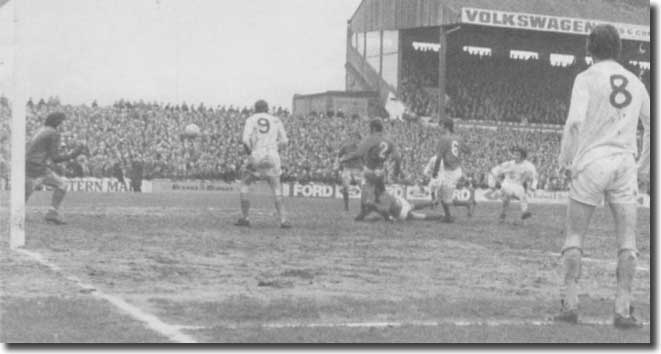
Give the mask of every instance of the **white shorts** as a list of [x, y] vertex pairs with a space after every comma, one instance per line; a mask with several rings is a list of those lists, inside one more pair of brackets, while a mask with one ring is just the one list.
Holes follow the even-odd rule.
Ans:
[[501, 194], [504, 200], [506, 198], [508, 199], [515, 198], [519, 200], [524, 200], [526, 197], [526, 191], [523, 185], [518, 184], [510, 182], [504, 182], [501, 187]]
[[404, 221], [408, 219], [409, 212], [410, 213], [413, 209], [413, 207], [407, 200], [400, 196], [396, 196], [396, 197], [398, 201], [401, 206], [401, 211], [399, 217], [398, 215], [398, 220]]
[[618, 154], [596, 160], [588, 165], [572, 179], [569, 194], [570, 199], [589, 205], [596, 206], [601, 205], [605, 199], [608, 204], [635, 204], [638, 186], [637, 175], [637, 166], [633, 155], [629, 154]]
[[343, 183], [350, 184], [354, 183], [359, 184], [361, 184], [363, 179], [363, 169], [359, 168], [344, 168], [342, 171], [341, 176]]
[[443, 185], [442, 183], [442, 179], [438, 178], [434, 179], [431, 179], [428, 185], [429, 189], [433, 192], [436, 192], [440, 191]]
[[279, 154], [276, 152], [266, 152], [262, 153], [254, 151], [250, 158], [248, 171], [254, 178], [280, 177], [282, 173], [281, 168], [281, 162]]
[[457, 168], [456, 170], [452, 171], [443, 170], [441, 174], [440, 178], [442, 182], [441, 186], [442, 198], [444, 202], [451, 203], [453, 199], [457, 184], [462, 177], [463, 173], [461, 168]]

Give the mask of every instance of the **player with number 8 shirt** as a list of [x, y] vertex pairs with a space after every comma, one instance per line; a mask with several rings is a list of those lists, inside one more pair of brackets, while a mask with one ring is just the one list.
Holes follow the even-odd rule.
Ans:
[[[571, 180], [568, 205], [565, 243], [562, 249], [565, 286], [561, 312], [554, 318], [558, 321], [577, 323], [579, 302], [578, 283], [581, 276], [581, 259], [583, 254], [584, 242], [594, 210], [605, 200], [611, 211], [614, 219], [617, 248], [616, 288], [614, 325], [620, 329], [639, 328], [643, 324], [633, 315], [632, 298], [632, 288], [635, 277], [638, 254], [636, 239], [638, 177], [649, 179], [650, 163], [650, 99], [644, 84], [634, 75], [617, 62], [622, 46], [618, 30], [613, 25], [598, 25], [588, 37], [588, 50], [594, 59], [594, 64], [576, 77], [572, 92], [570, 107], [562, 139], [559, 163]], [[644, 128], [643, 149], [638, 160], [637, 131], [639, 120]]]

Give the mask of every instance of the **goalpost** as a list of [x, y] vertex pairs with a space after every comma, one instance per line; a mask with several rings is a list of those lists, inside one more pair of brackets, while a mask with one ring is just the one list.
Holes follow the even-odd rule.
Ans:
[[23, 68], [22, 48], [20, 34], [20, 20], [20, 9], [26, 1], [13, 1], [14, 7], [14, 43], [13, 88], [11, 98], [11, 144], [10, 211], [10, 249], [16, 249], [25, 245], [25, 170], [26, 136], [26, 93], [25, 78]]

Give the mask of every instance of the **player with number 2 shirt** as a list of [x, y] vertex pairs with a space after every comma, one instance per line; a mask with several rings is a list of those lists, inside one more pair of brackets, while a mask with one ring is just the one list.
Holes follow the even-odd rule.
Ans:
[[384, 129], [383, 124], [378, 118], [370, 122], [370, 135], [365, 139], [361, 143], [356, 151], [343, 157], [341, 162], [346, 162], [358, 157], [363, 159], [364, 165], [364, 184], [361, 193], [361, 212], [355, 219], [361, 222], [370, 211], [370, 207], [374, 207], [379, 202], [381, 194], [385, 191], [385, 164], [388, 159], [394, 160], [394, 176], [400, 176], [401, 172], [401, 156], [395, 145], [382, 134]]

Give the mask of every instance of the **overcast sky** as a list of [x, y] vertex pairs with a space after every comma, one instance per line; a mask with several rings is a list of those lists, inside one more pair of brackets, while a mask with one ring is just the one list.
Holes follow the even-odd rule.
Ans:
[[[28, 96], [37, 98], [57, 95], [66, 103], [90, 102], [95, 98], [101, 103], [110, 103], [120, 98], [154, 100], [166, 102], [204, 102], [208, 104], [251, 104], [258, 98], [264, 98], [275, 104], [290, 106], [293, 94], [344, 89], [346, 24], [361, 0], [58, 0], [27, 0], [26, 15], [22, 33], [27, 67]], [[8, 92], [12, 59], [14, 0], [0, 7], [0, 64], [0, 90]]]

